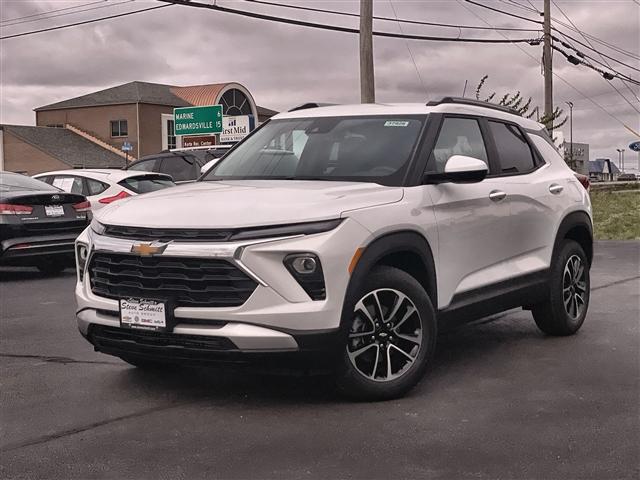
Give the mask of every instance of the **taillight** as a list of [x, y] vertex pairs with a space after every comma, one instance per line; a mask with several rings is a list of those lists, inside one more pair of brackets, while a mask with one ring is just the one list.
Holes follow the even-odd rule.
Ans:
[[588, 191], [590, 187], [590, 180], [588, 176], [580, 174], [575, 174], [576, 177], [585, 189]]
[[88, 200], [81, 202], [72, 205], [76, 212], [85, 212], [89, 211], [91, 207], [90, 203]]
[[103, 204], [108, 204], [118, 200], [123, 199], [131, 195], [125, 191], [121, 191], [121, 192], [113, 196], [100, 199], [99, 202]]
[[28, 215], [32, 213], [33, 207], [29, 206], [21, 205], [6, 204], [0, 203], [0, 215]]

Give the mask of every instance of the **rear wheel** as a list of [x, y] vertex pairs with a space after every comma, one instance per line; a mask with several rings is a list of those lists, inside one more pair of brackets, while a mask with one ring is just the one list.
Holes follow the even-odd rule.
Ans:
[[578, 243], [572, 240], [564, 240], [552, 267], [548, 293], [546, 300], [539, 304], [534, 306], [532, 313], [537, 326], [545, 333], [550, 335], [561, 336], [571, 335], [577, 332], [582, 325], [587, 313], [590, 297], [590, 287], [589, 264], [583, 249]]
[[345, 320], [350, 329], [341, 356], [338, 387], [341, 392], [352, 398], [367, 400], [384, 400], [402, 396], [418, 383], [424, 374], [435, 350], [436, 332], [435, 312], [427, 294], [420, 284], [412, 276], [398, 269], [384, 266], [375, 268], [358, 292], [354, 308]]

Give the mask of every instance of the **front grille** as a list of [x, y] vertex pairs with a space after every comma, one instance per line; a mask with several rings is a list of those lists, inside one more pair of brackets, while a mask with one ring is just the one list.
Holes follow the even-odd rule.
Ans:
[[236, 231], [229, 229], [185, 229], [149, 228], [130, 226], [105, 225], [104, 235], [112, 237], [140, 240], [165, 241], [177, 240], [198, 241], [206, 241], [227, 242]]
[[93, 293], [98, 296], [115, 299], [132, 297], [165, 301], [173, 301], [176, 307], [232, 307], [242, 305], [257, 287], [257, 283], [234, 265], [224, 260], [215, 259], [159, 256], [143, 257], [129, 254], [97, 252], [91, 256], [89, 268], [90, 282]]
[[183, 358], [196, 358], [201, 355], [214, 352], [226, 352], [238, 349], [232, 341], [225, 337], [177, 334], [112, 327], [100, 325], [92, 325], [89, 332], [89, 338], [98, 350], [133, 355], [137, 354], [178, 359]]

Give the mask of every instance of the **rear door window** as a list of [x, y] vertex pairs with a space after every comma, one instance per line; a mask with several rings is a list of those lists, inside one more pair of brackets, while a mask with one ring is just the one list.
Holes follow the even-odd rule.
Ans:
[[81, 194], [85, 194], [84, 189], [83, 181], [82, 177], [72, 176], [54, 176], [53, 178], [52, 185], [68, 193]]
[[531, 148], [525, 137], [525, 134], [515, 125], [494, 121], [488, 121], [494, 139], [500, 162], [502, 174], [514, 174], [530, 172], [536, 167], [535, 159]]
[[87, 191], [86, 195], [92, 196], [94, 195], [98, 195], [105, 191], [105, 190], [109, 188], [109, 184], [90, 178], [86, 178], [87, 187]]
[[128, 170], [142, 171], [146, 171], [151, 172], [158, 170], [156, 167], [160, 159], [156, 158], [152, 159], [144, 160], [134, 164], [129, 167], [128, 166]]
[[183, 156], [177, 155], [163, 158], [160, 165], [159, 172], [170, 175], [175, 182], [193, 180], [197, 179], [198, 173], [198, 166], [195, 157], [188, 155]]
[[429, 171], [440, 173], [444, 172], [444, 168], [447, 161], [451, 156], [458, 155], [462, 155], [472, 157], [483, 161], [488, 164], [488, 160], [487, 151], [478, 120], [471, 118], [445, 117], [442, 124], [436, 143], [429, 159], [428, 166]]

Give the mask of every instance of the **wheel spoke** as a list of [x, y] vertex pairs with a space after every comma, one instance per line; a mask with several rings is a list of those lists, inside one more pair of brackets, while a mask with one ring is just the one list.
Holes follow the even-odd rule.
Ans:
[[387, 378], [391, 378], [392, 376], [392, 370], [390, 354], [390, 346], [387, 346], [386, 350], [387, 368]]
[[408, 341], [413, 343], [417, 345], [421, 345], [421, 336], [419, 335], [413, 336], [404, 334], [396, 333], [397, 337]]
[[373, 293], [378, 311], [378, 317], [381, 323], [385, 321], [380, 301], [376, 290]]
[[388, 321], [392, 321], [406, 298], [406, 296], [399, 294], [390, 314], [386, 320], [388, 323]]
[[412, 364], [415, 360], [416, 359], [409, 354], [395, 345], [391, 344], [388, 349], [393, 348], [402, 354], [409, 359]]
[[585, 302], [581, 295], [577, 293], [575, 293], [574, 297], [576, 301], [576, 305], [580, 304], [585, 305]]
[[575, 285], [576, 289], [577, 289], [583, 292], [586, 292], [586, 282], [584, 281], [577, 281]]
[[374, 347], [378, 346], [374, 343], [371, 343], [352, 352], [348, 352], [349, 355], [352, 360], [354, 360], [366, 351], [373, 347]]
[[375, 375], [377, 371], [378, 364], [380, 352], [380, 347], [381, 346], [377, 345], [376, 352], [376, 354], [373, 366], [373, 370], [371, 375], [370, 378], [375, 379]]
[[398, 329], [412, 314], [416, 312], [416, 310], [414, 306], [412, 304], [412, 306], [408, 308], [403, 317], [398, 323], [394, 325], [393, 331], [396, 333]]
[[582, 266], [581, 261], [578, 266], [577, 272], [575, 278], [575, 283], [576, 283], [582, 279], [584, 272], [584, 266]]
[[375, 320], [372, 318], [370, 313], [364, 304], [363, 299], [362, 299], [356, 304], [355, 308], [355, 312], [359, 311], [363, 313], [372, 325], [372, 327], [375, 331]]
[[350, 333], [348, 338], [352, 339], [364, 337], [373, 335], [376, 332], [375, 331], [371, 331], [367, 332]]

